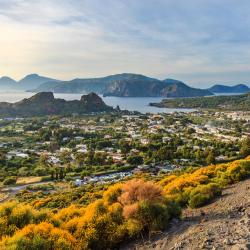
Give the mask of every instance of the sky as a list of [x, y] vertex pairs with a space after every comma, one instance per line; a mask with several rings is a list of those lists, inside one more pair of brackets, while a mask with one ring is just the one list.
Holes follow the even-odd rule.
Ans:
[[34, 73], [64, 80], [69, 80], [75, 78], [96, 77], [125, 72], [142, 74], [160, 79], [171, 78], [181, 80], [193, 86], [200, 87], [206, 87], [218, 83], [222, 83], [230, 85], [238, 83], [250, 83], [250, 0], [245, 0], [0, 0], [0, 76], [9, 76], [17, 80], [30, 73]]

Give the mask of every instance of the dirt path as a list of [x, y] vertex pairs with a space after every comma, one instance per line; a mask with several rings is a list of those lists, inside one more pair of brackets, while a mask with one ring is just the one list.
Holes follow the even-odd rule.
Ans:
[[46, 184], [53, 183], [53, 181], [41, 181], [39, 182], [28, 184], [12, 186], [2, 187], [0, 189], [0, 193], [3, 193], [8, 195], [5, 198], [1, 199], [0, 200], [0, 204], [5, 202], [13, 198], [15, 195], [29, 186], [33, 186]]
[[155, 238], [149, 242], [145, 242], [142, 244], [136, 244], [129, 246], [123, 249], [138, 249], [177, 250], [183, 249], [188, 250], [207, 249], [220, 250], [224, 249], [235, 250], [246, 250], [250, 249], [250, 178], [248, 180], [238, 183], [224, 190], [222, 197], [210, 204], [200, 209], [186, 209], [183, 214], [183, 218], [181, 221], [175, 220], [172, 222], [168, 230], [161, 235], [155, 236]]

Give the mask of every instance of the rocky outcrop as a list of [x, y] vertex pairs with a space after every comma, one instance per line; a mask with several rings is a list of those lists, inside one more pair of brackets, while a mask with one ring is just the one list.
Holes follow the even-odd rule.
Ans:
[[32, 116], [55, 115], [69, 115], [73, 113], [83, 114], [87, 113], [96, 112], [100, 112], [113, 110], [111, 107], [107, 106], [99, 96], [94, 93], [91, 93], [87, 95], [82, 96], [80, 100], [67, 101], [63, 99], [58, 99], [54, 98], [53, 92], [41, 92], [29, 98], [16, 103], [0, 103], [0, 116], [25, 116], [23, 117]]

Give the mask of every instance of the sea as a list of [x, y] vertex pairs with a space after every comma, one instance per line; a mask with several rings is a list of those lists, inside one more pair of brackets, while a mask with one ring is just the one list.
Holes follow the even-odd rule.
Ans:
[[[105, 97], [101, 96], [103, 100], [106, 104], [115, 108], [118, 104], [121, 110], [137, 111], [143, 113], [162, 113], [185, 112], [191, 112], [195, 109], [181, 109], [165, 108], [161, 108], [150, 106], [149, 107], [149, 103], [155, 103], [167, 98], [161, 97]], [[35, 93], [29, 92], [7, 92], [3, 91], [5, 92], [0, 92], [0, 102], [8, 102], [12, 103], [20, 101], [25, 98], [28, 98], [36, 94]], [[58, 93], [54, 93], [55, 98], [61, 98], [67, 100], [79, 100], [83, 94], [78, 94]], [[228, 93], [226, 94], [221, 93], [220, 95], [228, 95]], [[232, 93], [229, 95], [238, 94], [236, 93]]]

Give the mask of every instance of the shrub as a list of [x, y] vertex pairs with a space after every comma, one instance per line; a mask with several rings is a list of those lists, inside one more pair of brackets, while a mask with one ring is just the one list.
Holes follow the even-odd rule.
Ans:
[[35, 223], [34, 222], [38, 223], [47, 218], [48, 218], [48, 213], [44, 211], [38, 211], [34, 209], [30, 206], [15, 202], [7, 202], [0, 206], [0, 238], [5, 235], [11, 235], [16, 231], [31, 223]]
[[[182, 207], [188, 205], [193, 208], [199, 207], [206, 204], [221, 193], [221, 187], [248, 177], [250, 173], [250, 156], [245, 160], [240, 160], [225, 164], [214, 165], [202, 168], [185, 171], [176, 171], [174, 175], [167, 176], [157, 183], [136, 179], [113, 185], [103, 192], [104, 188], [95, 189], [87, 187], [75, 189], [76, 193], [72, 192], [54, 197], [50, 196], [43, 199], [37, 199], [31, 203], [36, 207], [44, 206], [58, 208], [54, 210], [36, 210], [32, 207], [22, 203], [10, 202], [0, 205], [0, 236], [3, 240], [0, 244], [0, 249], [113, 249], [119, 247], [120, 243], [144, 233], [165, 229], [169, 219], [180, 215]], [[94, 201], [85, 208], [73, 205], [60, 209], [76, 199], [83, 204], [86, 198]]]
[[[162, 189], [157, 185], [152, 182], [146, 182], [142, 180], [138, 180], [134, 179], [134, 180], [129, 181], [123, 185], [123, 192], [118, 200], [123, 204], [123, 216], [128, 220], [132, 219], [132, 221], [137, 223], [139, 228], [142, 228], [149, 232], [156, 230], [161, 230], [165, 228], [168, 221], [173, 215], [173, 205], [178, 206], [174, 203], [168, 202], [163, 195]], [[178, 208], [177, 211], [181, 211]], [[130, 225], [134, 223], [130, 223]]]
[[61, 221], [68, 221], [73, 218], [75, 217], [79, 217], [83, 215], [86, 209], [78, 207], [74, 205], [70, 205], [69, 207], [61, 209], [59, 212], [54, 215], [53, 219]]
[[207, 194], [202, 193], [198, 193], [194, 195], [192, 195], [190, 196], [189, 205], [191, 208], [195, 208], [200, 207], [208, 203], [208, 201], [212, 198]]
[[193, 189], [190, 194], [189, 202], [189, 206], [192, 208], [196, 208], [202, 206], [206, 204], [212, 199], [217, 196], [221, 194], [221, 190], [219, 186], [218, 185], [214, 183], [209, 183], [211, 184], [204, 185], [200, 185]]
[[162, 230], [166, 228], [167, 223], [170, 218], [170, 215], [168, 210], [168, 206], [162, 203], [151, 203], [147, 201], [144, 201], [139, 204], [137, 213], [136, 213], [135, 217], [139, 223], [140, 223], [142, 228], [146, 229], [148, 232]]
[[127, 158], [127, 162], [131, 165], [138, 165], [143, 164], [143, 160], [142, 156], [136, 155], [134, 156], [130, 156]]
[[37, 225], [31, 224], [27, 226], [15, 234], [13, 237], [5, 239], [2, 244], [2, 245], [7, 247], [7, 249], [34, 249], [39, 249], [68, 250], [72, 249], [76, 242], [75, 238], [68, 232], [64, 230], [57, 228], [47, 222], [43, 222]]
[[3, 181], [3, 185], [12, 185], [16, 184], [17, 179], [15, 178], [17, 177], [8, 177]]
[[114, 203], [118, 201], [118, 197], [121, 195], [122, 191], [122, 184], [118, 184], [120, 183], [116, 184], [110, 187], [109, 188], [106, 192], [105, 190], [103, 197], [105, 202], [106, 201], [109, 205], [110, 204]]
[[18, 206], [14, 207], [9, 217], [8, 216], [9, 224], [14, 224], [16, 227], [21, 228], [30, 223], [31, 223], [34, 217], [34, 212], [33, 210], [30, 206], [26, 205], [21, 205], [23, 206], [17, 205]]
[[250, 175], [250, 162], [244, 161], [242, 161], [238, 163], [240, 164], [231, 164], [228, 168], [226, 172], [229, 177], [230, 178], [232, 182], [234, 182], [242, 180], [246, 178]]
[[162, 189], [157, 185], [152, 182], [146, 182], [142, 180], [137, 179], [133, 179], [133, 180], [126, 182], [123, 186], [123, 192], [121, 196], [119, 197], [119, 201], [124, 205], [129, 205], [135, 203], [139, 201], [145, 201], [154, 202], [159, 201], [163, 199], [163, 196]]

